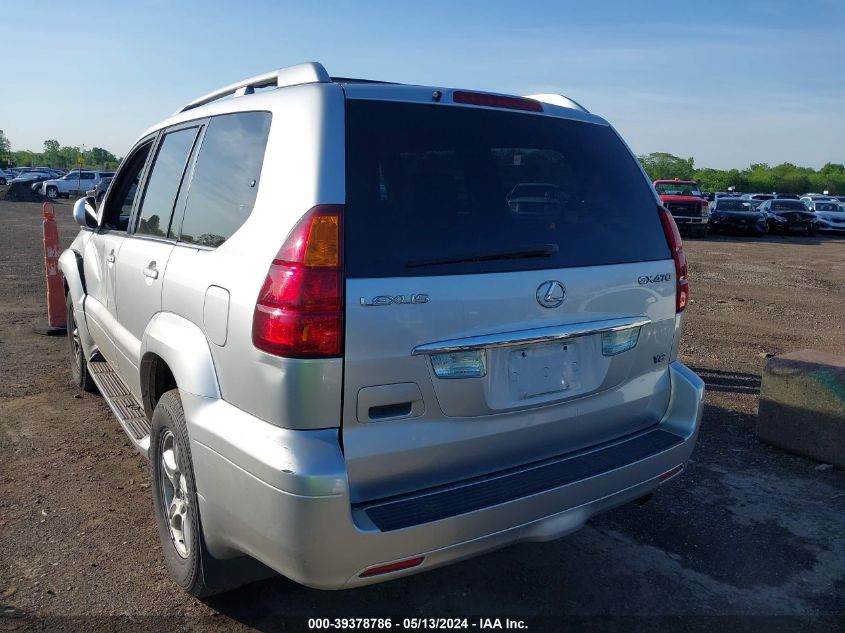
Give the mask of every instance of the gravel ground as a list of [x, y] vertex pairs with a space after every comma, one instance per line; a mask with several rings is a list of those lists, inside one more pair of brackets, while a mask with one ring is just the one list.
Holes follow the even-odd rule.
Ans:
[[[0, 629], [103, 629], [304, 630], [306, 617], [475, 615], [489, 617], [567, 616], [569, 624], [623, 623], [627, 627], [684, 629], [696, 622], [712, 627], [776, 630], [845, 626], [845, 473], [758, 443], [753, 436], [761, 371], [767, 355], [809, 347], [845, 355], [845, 238], [715, 238], [687, 241], [692, 293], [680, 356], [705, 379], [708, 389], [701, 437], [686, 475], [667, 484], [651, 504], [621, 508], [599, 517], [576, 534], [553, 543], [521, 545], [435, 571], [381, 585], [340, 592], [322, 592], [295, 586], [277, 577], [205, 602], [186, 597], [169, 581], [163, 566], [153, 517], [147, 464], [133, 451], [101, 398], [79, 392], [70, 385], [65, 339], [37, 336], [31, 328], [44, 320], [44, 290], [39, 205], [0, 201], [0, 464], [0, 606]], [[75, 232], [68, 201], [57, 204], [62, 241], [69, 244]], [[562, 620], [532, 620], [532, 628], [565, 628]], [[748, 616], [792, 616], [799, 619], [768, 619]]]

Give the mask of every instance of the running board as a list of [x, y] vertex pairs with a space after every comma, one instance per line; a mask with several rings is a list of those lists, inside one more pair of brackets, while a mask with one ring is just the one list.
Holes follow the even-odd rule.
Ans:
[[117, 418], [121, 426], [134, 446], [147, 459], [150, 441], [151, 425], [145, 414], [144, 409], [138, 403], [120, 378], [107, 361], [98, 359], [88, 362], [88, 370], [98, 389]]

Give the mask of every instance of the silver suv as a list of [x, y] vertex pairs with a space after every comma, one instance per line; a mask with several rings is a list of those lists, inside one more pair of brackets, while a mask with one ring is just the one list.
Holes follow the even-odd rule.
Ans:
[[246, 80], [195, 100], [144, 134], [124, 159], [99, 207], [84, 198], [73, 209], [82, 230], [60, 260], [66, 283], [72, 375], [79, 387], [102, 392], [135, 447], [150, 461], [155, 512], [167, 566], [180, 587], [202, 596], [248, 581], [268, 568], [307, 586], [334, 589], [398, 578], [521, 541], [554, 539], [578, 529], [595, 513], [645, 497], [685, 468], [699, 430], [704, 383], [676, 359], [687, 292], [686, 263], [678, 231], [631, 152], [610, 124], [562, 96], [532, 98], [330, 77], [322, 66], [312, 62]]

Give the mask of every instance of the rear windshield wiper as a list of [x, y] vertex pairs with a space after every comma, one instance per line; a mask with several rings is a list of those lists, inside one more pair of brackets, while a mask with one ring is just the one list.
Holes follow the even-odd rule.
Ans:
[[480, 253], [437, 259], [417, 260], [413, 260], [406, 263], [406, 267], [410, 268], [441, 265], [464, 263], [488, 261], [508, 259], [518, 259], [548, 257], [557, 252], [559, 248], [557, 244], [545, 244], [532, 247], [509, 250], [494, 251], [486, 253]]

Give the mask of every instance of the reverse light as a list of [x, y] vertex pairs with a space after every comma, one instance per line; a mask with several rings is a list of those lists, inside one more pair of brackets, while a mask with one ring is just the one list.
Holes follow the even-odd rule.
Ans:
[[668, 245], [670, 249], [675, 265], [676, 289], [676, 313], [682, 312], [687, 305], [689, 292], [688, 273], [688, 267], [679, 230], [672, 215], [666, 208], [661, 206], [658, 211]]
[[440, 378], [452, 379], [461, 378], [478, 378], [486, 375], [486, 362], [483, 350], [472, 350], [443, 353], [431, 355], [432, 366], [436, 376]]
[[293, 358], [321, 358], [339, 356], [342, 352], [344, 294], [343, 289], [341, 238], [343, 206], [338, 205], [320, 205], [309, 210], [299, 221], [287, 237], [270, 266], [254, 310], [252, 337], [253, 343], [257, 348], [274, 355]]
[[602, 333], [602, 356], [615, 356], [636, 347], [641, 328], [636, 326], [635, 328], [628, 328], [616, 331]]

